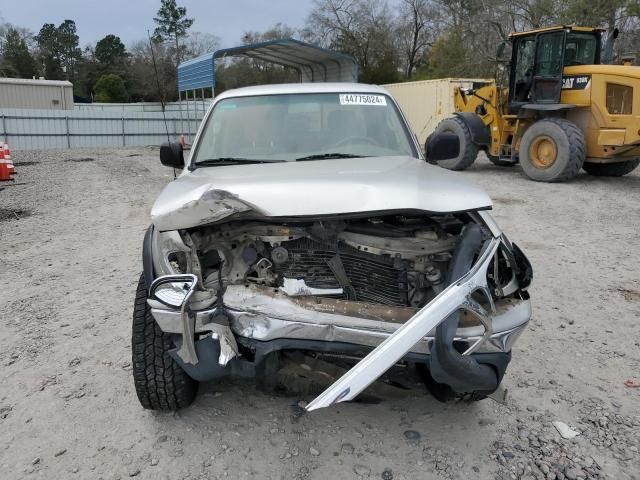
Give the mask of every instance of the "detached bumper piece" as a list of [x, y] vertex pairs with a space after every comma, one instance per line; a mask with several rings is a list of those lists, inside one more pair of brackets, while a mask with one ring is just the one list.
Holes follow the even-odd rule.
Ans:
[[[460, 309], [466, 310], [477, 317], [485, 327], [485, 334], [471, 349], [476, 350], [479, 345], [489, 339], [492, 332], [490, 314], [471, 296], [476, 293], [485, 296], [493, 314], [495, 308], [487, 280], [487, 272], [501, 243], [500, 238], [492, 238], [483, 245], [483, 249], [475, 265], [463, 276], [449, 285], [446, 289], [404, 324], [342, 377], [307, 406], [305, 410], [310, 411], [330, 406], [336, 403], [352, 400], [402, 358], [419, 341], [433, 329], [438, 327], [435, 349], [440, 349], [436, 357], [436, 371], [440, 370], [441, 379], [455, 380], [454, 389], [469, 390], [469, 387], [480, 386], [482, 390], [493, 391], [498, 385], [498, 375], [487, 365], [481, 365], [467, 355], [472, 351], [466, 350], [463, 360], [461, 355], [453, 350], [453, 335], [457, 327], [457, 316]], [[481, 241], [481, 233], [479, 227], [472, 225], [466, 227], [457, 246], [449, 273], [450, 278], [463, 268], [464, 264], [472, 260]], [[471, 377], [473, 385], [469, 385], [465, 379]], [[437, 346], [444, 341], [444, 348]]]

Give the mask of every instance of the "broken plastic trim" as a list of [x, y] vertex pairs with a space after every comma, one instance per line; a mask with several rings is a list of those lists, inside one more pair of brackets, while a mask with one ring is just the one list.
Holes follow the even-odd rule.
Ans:
[[350, 370], [306, 407], [307, 412], [345, 401], [352, 400], [406, 354], [420, 340], [462, 306], [477, 304], [470, 296], [476, 291], [481, 291], [490, 298], [490, 292], [487, 280], [487, 271], [501, 242], [500, 238], [492, 238], [485, 246], [484, 251], [474, 266], [468, 273], [448, 287]]
[[[189, 308], [189, 302], [196, 289], [198, 281], [197, 277], [192, 274], [181, 274], [179, 275], [170, 275], [157, 278], [151, 285], [149, 292], [149, 297], [169, 306], [180, 308], [182, 329], [182, 344], [177, 354], [184, 362], [195, 365], [198, 361], [195, 345], [195, 325], [196, 317]], [[163, 286], [169, 284], [175, 284], [182, 283], [184, 294], [175, 289], [173, 298], [181, 301], [168, 303], [166, 300], [170, 297], [158, 295], [157, 290]], [[174, 290], [176, 285], [171, 285]]]

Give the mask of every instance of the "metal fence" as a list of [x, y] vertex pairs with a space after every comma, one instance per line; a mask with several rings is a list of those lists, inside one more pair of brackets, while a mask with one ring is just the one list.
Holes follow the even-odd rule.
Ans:
[[189, 141], [194, 137], [203, 116], [203, 112], [166, 112], [166, 123], [161, 112], [106, 112], [64, 111], [13, 109], [1, 109], [0, 114], [0, 139], [4, 139], [13, 150], [68, 148], [115, 147], [159, 145], [168, 138], [176, 141], [182, 133]]
[[[110, 112], [162, 112], [163, 106], [160, 102], [113, 103], [96, 103], [76, 103], [73, 108], [78, 111], [91, 112], [105, 111]], [[177, 102], [171, 102], [165, 103], [164, 108], [166, 112], [172, 112], [201, 113], [207, 110], [211, 102], [210, 98], [202, 99]]]

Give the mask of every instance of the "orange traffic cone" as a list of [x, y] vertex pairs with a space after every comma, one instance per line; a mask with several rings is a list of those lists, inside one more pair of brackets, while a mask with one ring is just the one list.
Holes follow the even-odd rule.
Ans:
[[7, 162], [9, 167], [8, 167], [11, 174], [15, 174], [15, 167], [11, 159], [11, 154], [10, 149], [8, 143], [4, 142], [3, 147], [4, 158]]
[[4, 149], [0, 149], [0, 181], [5, 181], [12, 180], [12, 173], [9, 167], [10, 160], [5, 160]]

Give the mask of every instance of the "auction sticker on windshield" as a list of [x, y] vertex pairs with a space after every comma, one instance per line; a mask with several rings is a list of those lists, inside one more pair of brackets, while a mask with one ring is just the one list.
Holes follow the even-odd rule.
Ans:
[[340, 102], [341, 105], [364, 105], [383, 106], [387, 105], [385, 95], [358, 94], [339, 94]]

